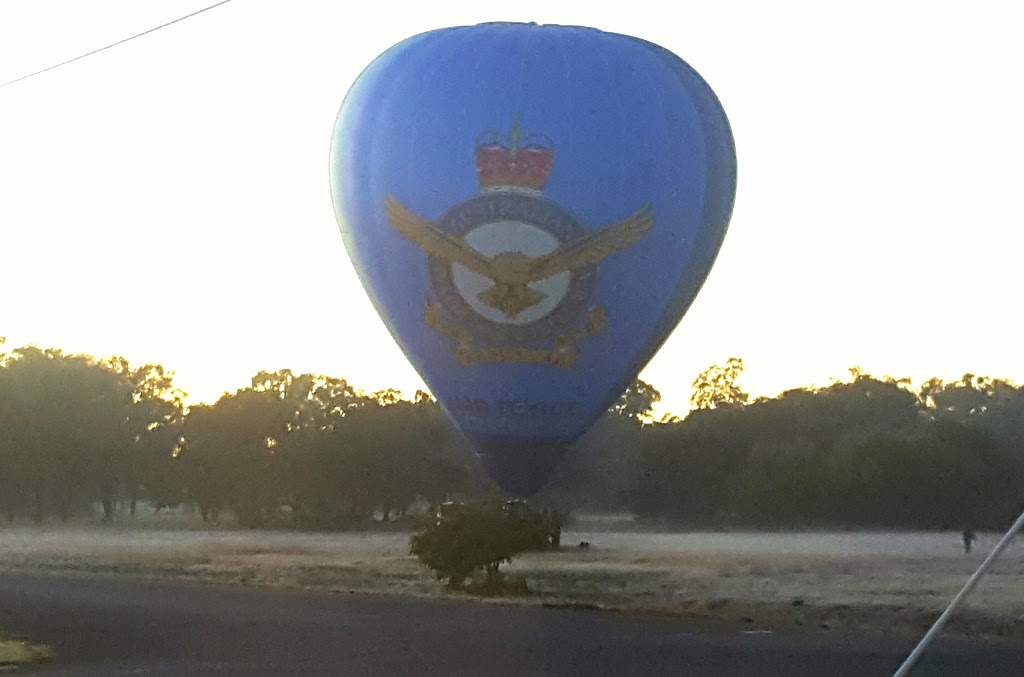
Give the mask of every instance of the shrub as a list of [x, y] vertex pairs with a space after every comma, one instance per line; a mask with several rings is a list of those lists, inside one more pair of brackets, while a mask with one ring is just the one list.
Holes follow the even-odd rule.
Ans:
[[[472, 591], [493, 595], [506, 589], [499, 567], [517, 554], [525, 551], [550, 549], [558, 546], [561, 524], [560, 516], [544, 511], [534, 511], [521, 502], [503, 502], [496, 497], [491, 496], [472, 503], [446, 506], [433, 523], [411, 539], [410, 553], [433, 571], [438, 580], [446, 579], [449, 588], [464, 589], [466, 579], [479, 572], [485, 575], [484, 583], [472, 587]], [[525, 593], [525, 586], [520, 582], [516, 590]]]

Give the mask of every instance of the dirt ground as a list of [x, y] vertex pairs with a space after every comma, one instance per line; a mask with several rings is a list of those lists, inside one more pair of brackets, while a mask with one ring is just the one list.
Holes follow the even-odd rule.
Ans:
[[[972, 554], [964, 554], [959, 533], [682, 533], [629, 531], [621, 525], [592, 522], [564, 532], [561, 551], [520, 556], [503, 569], [525, 579], [532, 594], [522, 598], [481, 600], [488, 603], [577, 606], [633, 613], [653, 613], [736, 622], [752, 629], [821, 628], [838, 631], [919, 637], [933, 622], [1000, 538], [1000, 534], [981, 534]], [[448, 591], [408, 554], [409, 532], [308, 533], [179, 529], [165, 522], [131, 526], [32, 529], [0, 528], [0, 569], [187, 580], [197, 582], [276, 586], [332, 591], [429, 596], [460, 595]], [[1024, 543], [1012, 543], [949, 623], [943, 634], [1024, 644]]]

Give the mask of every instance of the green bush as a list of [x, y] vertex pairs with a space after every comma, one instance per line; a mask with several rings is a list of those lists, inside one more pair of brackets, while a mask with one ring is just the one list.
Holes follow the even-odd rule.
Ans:
[[[517, 554], [524, 552], [557, 548], [561, 529], [561, 519], [557, 514], [529, 509], [523, 502], [504, 502], [492, 496], [471, 503], [445, 506], [435, 521], [411, 539], [410, 552], [435, 573], [438, 580], [446, 579], [449, 587], [490, 594], [507, 591], [499, 567]], [[484, 581], [469, 588], [465, 587], [466, 579], [483, 572]], [[521, 583], [515, 588], [520, 593], [525, 592], [525, 586]]]

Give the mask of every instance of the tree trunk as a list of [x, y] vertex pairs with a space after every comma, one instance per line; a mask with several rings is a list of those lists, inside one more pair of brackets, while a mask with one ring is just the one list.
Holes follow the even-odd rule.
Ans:
[[42, 524], [44, 515], [44, 505], [42, 488], [39, 483], [37, 483], [34, 494], [33, 509], [33, 520], [35, 524]]
[[102, 521], [104, 523], [110, 523], [113, 521], [114, 503], [111, 496], [105, 495], [102, 499], [103, 516]]

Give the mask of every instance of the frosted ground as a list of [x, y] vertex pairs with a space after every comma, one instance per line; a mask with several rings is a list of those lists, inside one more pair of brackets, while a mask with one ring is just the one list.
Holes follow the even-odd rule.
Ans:
[[[808, 628], [920, 637], [1002, 535], [981, 533], [973, 554], [964, 555], [959, 533], [679, 533], [623, 530], [623, 523], [581, 522], [564, 533], [561, 552], [521, 555], [503, 569], [526, 580], [533, 594], [519, 599], [485, 600], [489, 603], [564, 605], [725, 621], [754, 629]], [[184, 580], [196, 582], [276, 586], [330, 591], [425, 596], [464, 596], [449, 592], [408, 554], [409, 532], [311, 533], [178, 529], [165, 522], [147, 521], [135, 526], [34, 529], [0, 528], [0, 568], [11, 571], [42, 571]], [[1024, 544], [1018, 540], [1000, 558], [947, 627], [946, 634], [990, 638], [1024, 644]], [[575, 547], [584, 540], [590, 548]]]

